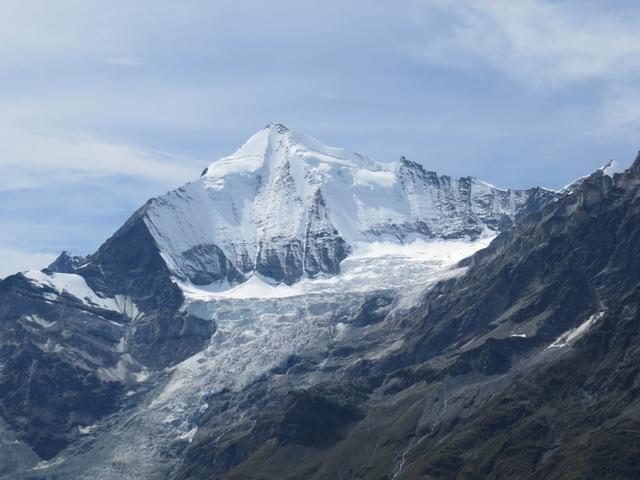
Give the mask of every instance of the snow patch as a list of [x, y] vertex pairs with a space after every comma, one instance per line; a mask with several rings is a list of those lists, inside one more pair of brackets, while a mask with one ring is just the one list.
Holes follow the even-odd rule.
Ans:
[[59, 456], [49, 460], [45, 460], [41, 461], [34, 466], [31, 470], [40, 470], [47, 469], [61, 464], [65, 461], [65, 457]]
[[30, 315], [26, 315], [24, 318], [29, 321], [34, 323], [46, 329], [51, 327], [56, 324], [56, 321], [48, 321], [36, 314], [32, 314]]
[[355, 177], [357, 184], [367, 186], [373, 187], [392, 188], [396, 181], [396, 177], [393, 171], [376, 171], [361, 169], [357, 170]]
[[97, 428], [97, 424], [92, 424], [94, 425], [84, 426], [78, 426], [78, 433], [81, 435], [87, 435], [91, 433]]
[[194, 437], [198, 430], [198, 427], [193, 427], [193, 428], [179, 436], [177, 438], [181, 440], [185, 440], [191, 443]]
[[[406, 304], [410, 305], [437, 281], [465, 271], [456, 266], [456, 262], [488, 244], [491, 239], [485, 238], [477, 241], [449, 240], [407, 242], [403, 245], [392, 242], [360, 243], [354, 246], [353, 254], [341, 263], [342, 273], [336, 276], [305, 279], [293, 285], [276, 284], [256, 274], [241, 286], [223, 283], [202, 288], [182, 284], [185, 294], [184, 310], [200, 318], [210, 318], [217, 326], [207, 348], [162, 372], [167, 380], [157, 384], [157, 393], [145, 408], [137, 410], [123, 422], [121, 432], [128, 440], [124, 450], [129, 451], [128, 445], [145, 444], [149, 455], [132, 457], [131, 462], [144, 471], [148, 467], [153, 469], [162, 458], [162, 447], [175, 441], [191, 441], [197, 431], [197, 417], [207, 409], [210, 396], [225, 390], [240, 391], [269, 371], [285, 372], [292, 357], [324, 352], [338, 337], [358, 331], [362, 333], [377, 326], [359, 326], [351, 322], [361, 314], [363, 305], [375, 292], [390, 297], [401, 296], [392, 307], [394, 313], [403, 303], [402, 298], [411, 297]], [[403, 347], [403, 343], [398, 337], [390, 335], [383, 344], [362, 353], [363, 358], [375, 359]], [[240, 424], [245, 411], [232, 409], [233, 423]], [[105, 461], [112, 462], [123, 451], [117, 448]], [[121, 372], [108, 372], [114, 377]]]
[[118, 311], [130, 320], [133, 321], [140, 319], [142, 317], [142, 313], [137, 306], [129, 296], [123, 295], [116, 295], [114, 298], [115, 305]]
[[126, 378], [127, 370], [125, 366], [125, 362], [123, 360], [119, 360], [119, 361], [115, 367], [108, 368], [102, 367], [98, 368], [96, 373], [98, 377], [101, 381], [108, 382], [117, 382], [124, 383]]
[[84, 278], [76, 274], [60, 273], [54, 273], [48, 274], [41, 271], [34, 270], [30, 270], [22, 273], [32, 283], [39, 286], [45, 286], [54, 289], [60, 295], [65, 293], [81, 300], [85, 305], [109, 310], [119, 311], [116, 303], [114, 299], [100, 297], [88, 286]]
[[548, 349], [562, 348], [572, 343], [589, 331], [592, 327], [604, 314], [604, 312], [599, 312], [592, 315], [583, 323], [577, 327], [569, 330], [564, 333], [545, 349]]
[[613, 178], [614, 174], [622, 173], [626, 170], [620, 163], [614, 160], [610, 160], [606, 165], [602, 166], [599, 170], [603, 172], [603, 174]]
[[41, 350], [46, 353], [58, 353], [64, 350], [64, 347], [50, 338], [49, 337], [44, 344], [34, 343], [35, 346]]

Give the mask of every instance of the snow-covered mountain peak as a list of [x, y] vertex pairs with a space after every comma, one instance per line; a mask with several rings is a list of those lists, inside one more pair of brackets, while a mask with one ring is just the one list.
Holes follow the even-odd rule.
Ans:
[[[376, 171], [385, 170], [391, 170], [393, 166], [374, 162], [362, 155], [341, 148], [328, 146], [309, 135], [294, 131], [281, 124], [275, 123], [270, 123], [252, 136], [235, 152], [212, 163], [207, 169], [204, 176], [219, 179], [231, 174], [250, 174], [266, 168], [270, 170], [281, 167], [287, 163], [294, 163], [296, 170], [305, 169], [315, 169], [323, 171], [331, 170], [332, 166], [343, 166], [349, 168], [364, 168]], [[260, 174], [266, 173], [261, 170]]]
[[313, 137], [274, 123], [257, 132], [233, 153], [212, 163], [199, 179], [150, 202], [144, 210], [144, 221], [159, 247], [163, 259], [180, 280], [200, 285], [218, 282], [237, 283], [256, 273], [279, 282], [290, 284], [302, 278], [336, 274], [357, 242], [395, 242], [400, 244], [421, 239], [473, 239], [493, 235], [509, 227], [519, 214], [539, 208], [555, 196], [555, 192], [540, 189], [520, 190], [502, 190], [472, 177], [456, 179], [425, 170], [422, 165], [403, 157], [395, 163], [382, 163], [346, 149], [328, 146]]

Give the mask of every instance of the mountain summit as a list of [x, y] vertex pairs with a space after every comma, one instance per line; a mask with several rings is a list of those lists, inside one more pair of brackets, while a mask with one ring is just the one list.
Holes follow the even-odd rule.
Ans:
[[293, 283], [301, 278], [336, 273], [356, 242], [388, 241], [402, 243], [420, 238], [476, 238], [497, 233], [509, 227], [519, 214], [537, 209], [557, 196], [555, 192], [539, 188], [524, 190], [502, 190], [472, 177], [456, 179], [427, 171], [419, 164], [403, 158], [394, 163], [381, 163], [342, 148], [329, 147], [312, 137], [273, 123], [255, 134], [233, 154], [213, 162], [196, 181], [151, 201], [142, 212], [144, 222], [173, 274], [181, 281], [198, 285], [225, 282], [232, 284], [244, 281], [253, 271], [277, 282]]

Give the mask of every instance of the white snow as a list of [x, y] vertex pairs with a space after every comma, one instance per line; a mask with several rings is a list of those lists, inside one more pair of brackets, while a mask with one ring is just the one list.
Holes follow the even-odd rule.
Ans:
[[[614, 175], [618, 173], [622, 173], [627, 169], [618, 162], [614, 160], [610, 160], [608, 163], [600, 167], [597, 171], [601, 171], [605, 175], [613, 178]], [[564, 193], [570, 193], [576, 190], [584, 181], [589, 176], [583, 176], [564, 186], [560, 191]]]
[[612, 177], [617, 173], [621, 173], [625, 171], [625, 169], [618, 161], [612, 160], [605, 165], [600, 168], [604, 175]]
[[[204, 297], [219, 298], [280, 298], [293, 296], [302, 294], [303, 290], [297, 285], [292, 286], [274, 283], [259, 274], [253, 274], [248, 280], [240, 284], [218, 292], [210, 292], [209, 295], [204, 293]], [[198, 295], [199, 292], [206, 292], [206, 288], [201, 290], [193, 287], [185, 286], [183, 288], [188, 291], [191, 295]]]
[[23, 275], [33, 283], [37, 285], [46, 286], [52, 288], [60, 295], [66, 293], [79, 299], [89, 306], [112, 310], [120, 311], [114, 299], [99, 297], [87, 284], [83, 277], [75, 274], [61, 273], [55, 273], [49, 274], [36, 270], [23, 271]]
[[[122, 295], [117, 295], [113, 298], [101, 297], [88, 286], [84, 278], [80, 275], [65, 273], [53, 273], [49, 274], [36, 270], [23, 271], [23, 275], [31, 282], [36, 285], [49, 287], [55, 290], [57, 295], [50, 292], [46, 292], [45, 296], [48, 300], [55, 301], [59, 295], [67, 294], [77, 298], [88, 306], [119, 312], [128, 318], [133, 321], [138, 319], [143, 315], [130, 297]], [[36, 315], [30, 315], [27, 319], [45, 328], [51, 327], [55, 322], [50, 322], [41, 318]]]
[[[334, 229], [351, 247], [358, 242], [381, 242], [408, 243], [425, 237], [419, 232], [426, 227], [434, 238], [456, 236], [471, 221], [482, 227], [484, 218], [492, 218], [495, 222], [504, 215], [514, 217], [527, 199], [525, 191], [502, 190], [473, 178], [469, 179], [470, 191], [463, 190], [458, 181], [447, 177], [424, 177], [422, 171], [402, 162], [382, 163], [344, 149], [326, 146], [312, 137], [272, 124], [254, 135], [236, 152], [211, 164], [204, 176], [151, 202], [145, 213], [144, 220], [158, 245], [167, 264], [178, 278], [185, 278], [193, 263], [188, 250], [205, 245], [216, 245], [237, 267], [255, 262], [261, 245], [279, 246], [294, 240], [304, 242], [311, 224], [310, 216], [319, 192], [326, 206], [326, 218], [312, 226], [330, 231]], [[496, 232], [485, 226], [485, 234], [492, 237]]]
[[[131, 434], [141, 442], [151, 442], [151, 452], [157, 452], [152, 445], [170, 440], [191, 440], [195, 433], [197, 413], [206, 410], [209, 396], [226, 389], [239, 391], [268, 371], [285, 363], [290, 356], [302, 352], [306, 355], [326, 349], [328, 344], [345, 335], [349, 335], [354, 327], [345, 320], [356, 316], [367, 296], [378, 289], [384, 289], [390, 296], [400, 295], [393, 305], [394, 311], [414, 305], [425, 291], [439, 280], [461, 274], [464, 270], [455, 266], [456, 262], [489, 244], [491, 238], [484, 238], [476, 241], [450, 240], [425, 241], [420, 239], [403, 245], [386, 241], [354, 244], [353, 254], [341, 263], [342, 273], [337, 276], [303, 280], [291, 286], [278, 285], [256, 274], [240, 286], [212, 285], [205, 290], [183, 285], [186, 298], [184, 309], [200, 318], [209, 318], [216, 323], [216, 331], [205, 349], [168, 370], [169, 381], [163, 384], [152, 402], [136, 414], [135, 419], [126, 423], [127, 439]], [[402, 340], [390, 334], [385, 343], [363, 355], [373, 361], [402, 347]], [[139, 462], [153, 462], [153, 457]], [[233, 415], [244, 415], [240, 410]]]
[[[191, 287], [185, 290], [187, 310], [202, 318], [210, 317], [215, 321], [217, 329], [208, 348], [173, 368], [173, 379], [154, 403], [158, 405], [169, 404], [188, 392], [196, 385], [206, 385], [209, 392], [225, 388], [241, 388], [261, 373], [275, 366], [293, 352], [344, 333], [350, 327], [336, 319], [336, 308], [359, 308], [366, 292], [382, 289], [401, 290], [399, 295], [415, 295], [416, 290], [421, 292], [440, 279], [460, 273], [460, 269], [453, 268], [456, 262], [488, 244], [489, 238], [476, 241], [418, 241], [405, 245], [382, 242], [374, 244], [358, 244], [353, 256], [343, 262], [344, 270], [342, 274], [332, 277], [302, 280], [293, 286], [275, 285], [256, 275], [244, 284], [221, 291], [198, 290]], [[392, 343], [388, 349], [400, 348], [400, 343]], [[198, 391], [198, 396], [204, 396], [206, 392]]]
[[49, 460], [43, 460], [34, 466], [31, 470], [41, 470], [50, 468], [54, 466], [62, 464], [65, 460], [65, 457], [61, 455], [58, 456], [53, 458]]
[[549, 349], [561, 348], [573, 343], [577, 339], [587, 333], [592, 326], [604, 315], [604, 312], [599, 312], [592, 315], [583, 323], [577, 327], [569, 330], [565, 332], [560, 336], [550, 345], [546, 348]]
[[103, 381], [108, 382], [115, 382], [126, 383], [133, 382], [140, 383], [145, 381], [149, 378], [149, 374], [148, 370], [140, 365], [132, 358], [130, 354], [124, 354], [114, 367], [99, 367], [96, 372], [97, 376]]
[[51, 327], [55, 325], [56, 321], [48, 321], [36, 314], [32, 314], [30, 315], [26, 315], [25, 318], [26, 319], [46, 329]]
[[[488, 235], [478, 240], [428, 240], [418, 236], [403, 243], [384, 238], [362, 239], [351, 242], [352, 252], [340, 265], [341, 274], [303, 279], [293, 285], [280, 284], [256, 274], [240, 285], [230, 285], [224, 282], [199, 288], [189, 284], [180, 284], [185, 296], [184, 310], [193, 315], [215, 322], [216, 330], [209, 343], [202, 351], [165, 371], [168, 381], [157, 384], [152, 401], [125, 418], [117, 435], [127, 440], [107, 446], [113, 450], [103, 456], [107, 466], [123, 457], [135, 472], [153, 471], [162, 455], [162, 449], [176, 441], [191, 441], [198, 430], [195, 420], [206, 408], [210, 395], [225, 390], [239, 391], [267, 372], [286, 363], [292, 355], [325, 351], [338, 338], [354, 334], [354, 325], [348, 322], [359, 313], [365, 299], [377, 291], [396, 299], [392, 307], [394, 313], [415, 306], [427, 289], [440, 280], [461, 274], [466, 269], [455, 266], [457, 262], [489, 244], [493, 236]], [[173, 233], [190, 229], [204, 234], [225, 235], [224, 227], [233, 224], [232, 216], [221, 230], [215, 228], [221, 210], [207, 210], [204, 214], [178, 201], [174, 206], [180, 213], [152, 217], [154, 222], [166, 222], [156, 233], [163, 232], [162, 245], [183, 245], [185, 238]], [[101, 368], [98, 373], [102, 379], [123, 382], [144, 380], [147, 372], [135, 373], [124, 360], [113, 368]], [[380, 345], [362, 354], [372, 361], [403, 347], [402, 340], [390, 333]], [[118, 298], [113, 301], [132, 318], [139, 314], [127, 299]], [[224, 213], [241, 218], [247, 213], [238, 208]], [[198, 217], [197, 225], [184, 223], [183, 213], [189, 218]], [[243, 416], [245, 412], [229, 408], [229, 415]], [[144, 445], [145, 455], [140, 454], [140, 445]], [[187, 199], [185, 191], [175, 192]], [[256, 228], [245, 231], [250, 237]], [[282, 214], [286, 213], [286, 204], [282, 204]], [[368, 325], [358, 332], [370, 331]], [[231, 197], [239, 192], [229, 191]], [[167, 253], [169, 263], [174, 259]]]
[[118, 311], [127, 317], [129, 320], [134, 321], [138, 319], [143, 315], [137, 306], [129, 296], [121, 295], [116, 295], [114, 298], [115, 305]]
[[194, 437], [198, 430], [197, 426], [192, 428], [192, 429], [177, 437], [177, 438], [181, 440], [185, 440], [191, 443]]
[[91, 424], [93, 425], [83, 426], [78, 426], [78, 433], [81, 435], [87, 435], [91, 433], [97, 428], [97, 424]]
[[[472, 178], [463, 187], [450, 177], [434, 177], [417, 168], [401, 162], [383, 164], [343, 149], [325, 146], [311, 137], [290, 131], [280, 125], [271, 125], [254, 135], [236, 152], [212, 164], [201, 178], [152, 201], [145, 211], [144, 220], [185, 295], [184, 311], [215, 323], [216, 329], [207, 348], [159, 374], [167, 380], [149, 386], [155, 389], [153, 400], [118, 424], [118, 434], [128, 441], [108, 444], [109, 453], [100, 452], [106, 466], [123, 458], [133, 471], [152, 471], [163, 457], [160, 451], [176, 440], [191, 441], [198, 430], [194, 421], [206, 408], [211, 395], [224, 390], [239, 391], [268, 371], [282, 367], [292, 355], [322, 353], [338, 338], [388, 327], [393, 321], [357, 327], [352, 322], [372, 293], [390, 297], [392, 315], [414, 306], [437, 281], [464, 273], [456, 262], [487, 246], [496, 233], [481, 222], [487, 216], [514, 215], [527, 198], [523, 192], [500, 190]], [[241, 284], [231, 285], [225, 281], [205, 286], [195, 286], [184, 280], [184, 272], [194, 266], [190, 248], [216, 245], [234, 265], [255, 262], [261, 244], [275, 246], [294, 240], [304, 241], [311, 225], [309, 218], [320, 191], [327, 214], [319, 228], [336, 229], [352, 250], [349, 256], [340, 263], [340, 274], [304, 278], [293, 285], [279, 284], [254, 272]], [[122, 382], [147, 380], [147, 372], [131, 367], [125, 356], [116, 366], [99, 368], [98, 374], [102, 379]], [[133, 320], [141, 314], [129, 298], [95, 299], [95, 292], [81, 290], [81, 284], [69, 289], [81, 298], [107, 302]], [[381, 341], [359, 357], [374, 360], [403, 347], [402, 340], [385, 330]], [[460, 231], [472, 218], [484, 229], [480, 239], [445, 240], [437, 239]], [[64, 279], [38, 276], [38, 282], [56, 284], [59, 292]], [[230, 407], [229, 414], [242, 418], [245, 412]], [[421, 223], [427, 226], [432, 235], [421, 235]], [[308, 382], [318, 381], [310, 374]]]
[[373, 188], [377, 187], [381, 187], [389, 189], [393, 186], [396, 180], [396, 177], [393, 171], [386, 171], [382, 170], [378, 171], [374, 171], [365, 169], [358, 169], [355, 176], [357, 186], [358, 185], [368, 186]]
[[120, 360], [115, 367], [109, 368], [102, 367], [98, 368], [96, 373], [99, 379], [105, 382], [125, 382], [127, 371], [124, 360]]

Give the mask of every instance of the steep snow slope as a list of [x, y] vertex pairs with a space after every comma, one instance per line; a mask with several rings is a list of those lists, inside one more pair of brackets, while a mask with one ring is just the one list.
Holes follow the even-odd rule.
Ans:
[[232, 155], [214, 162], [199, 179], [150, 202], [144, 211], [144, 220], [169, 267], [180, 280], [196, 285], [243, 282], [252, 271], [275, 281], [291, 284], [304, 277], [339, 273], [340, 265], [358, 242], [383, 242], [406, 243], [422, 238], [477, 238], [490, 235], [509, 227], [520, 212], [536, 209], [556, 196], [555, 192], [539, 188], [527, 190], [501, 190], [469, 176], [456, 180], [427, 171], [420, 165], [404, 158], [394, 163], [380, 163], [339, 148], [327, 147], [312, 137], [291, 131], [279, 124], [270, 124], [253, 136]]

